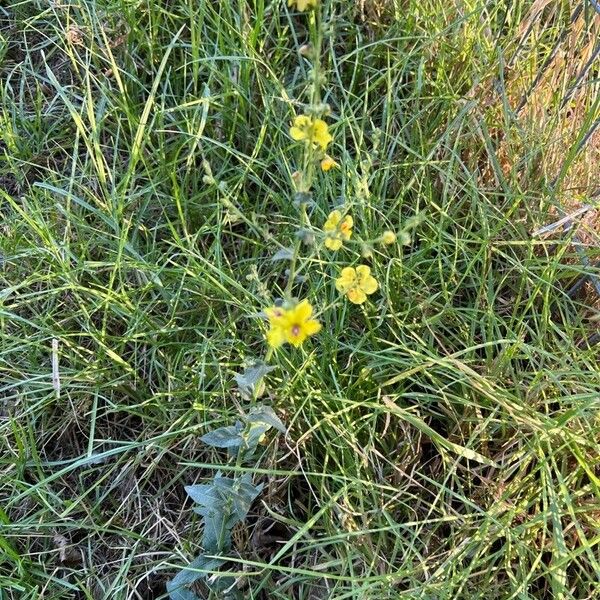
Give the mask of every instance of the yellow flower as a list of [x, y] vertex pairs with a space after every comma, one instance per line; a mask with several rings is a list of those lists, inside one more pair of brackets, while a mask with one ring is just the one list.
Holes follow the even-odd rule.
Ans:
[[339, 292], [346, 295], [351, 302], [355, 304], [361, 304], [365, 302], [368, 295], [373, 294], [378, 288], [378, 284], [376, 280], [370, 273], [370, 268], [365, 265], [361, 265], [356, 268], [348, 267], [342, 269], [340, 277], [335, 282], [336, 287]]
[[339, 167], [338, 163], [332, 158], [330, 156], [326, 155], [322, 160], [320, 164], [322, 171], [326, 172], [332, 169], [333, 168], [335, 168]]
[[290, 7], [296, 4], [297, 10], [301, 11], [305, 11], [308, 7], [317, 7], [317, 0], [288, 0], [288, 6]]
[[273, 307], [265, 309], [264, 312], [268, 319], [271, 327], [267, 334], [267, 342], [271, 347], [276, 348], [280, 346], [285, 342], [285, 338], [282, 326], [287, 311], [281, 307], [273, 306]]
[[307, 300], [303, 300], [292, 308], [287, 310], [280, 307], [274, 307], [264, 310], [270, 322], [271, 328], [267, 334], [267, 342], [271, 347], [276, 348], [286, 342], [290, 343], [296, 347], [300, 346], [308, 337], [318, 333], [321, 329], [321, 324], [315, 319], [311, 318], [313, 310], [311, 305]]
[[291, 137], [296, 141], [306, 141], [321, 148], [324, 152], [328, 145], [333, 139], [328, 130], [328, 126], [326, 122], [320, 119], [314, 119], [306, 115], [300, 115], [295, 118], [289, 132]]
[[353, 219], [349, 214], [342, 218], [342, 213], [338, 210], [334, 210], [329, 215], [323, 227], [324, 232], [326, 233], [325, 246], [331, 250], [339, 250], [342, 246], [344, 241], [350, 240], [352, 233]]
[[385, 245], [391, 245], [395, 243], [397, 239], [396, 235], [393, 231], [387, 230], [385, 231], [384, 231], [381, 237], [381, 242]]

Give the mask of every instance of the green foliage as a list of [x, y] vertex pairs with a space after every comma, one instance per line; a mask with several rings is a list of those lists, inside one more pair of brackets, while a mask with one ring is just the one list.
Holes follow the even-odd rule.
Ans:
[[250, 399], [260, 397], [264, 390], [263, 378], [271, 371], [275, 368], [262, 363], [257, 363], [247, 369], [241, 374], [235, 375], [235, 379], [241, 393], [246, 399]]
[[[240, 476], [224, 477], [221, 472], [217, 472], [211, 483], [186, 486], [185, 490], [189, 496], [198, 506], [194, 507], [194, 511], [203, 517], [203, 526], [202, 547], [204, 552], [171, 580], [167, 586], [171, 600], [194, 600], [198, 597], [187, 588], [197, 581], [205, 579], [226, 563], [226, 556], [231, 550], [231, 533], [234, 527], [245, 519], [253, 502], [263, 490], [263, 483], [254, 485], [252, 474], [246, 473]], [[205, 444], [218, 448], [226, 448], [235, 459], [238, 466], [252, 459], [259, 443], [271, 427], [285, 434], [285, 426], [270, 407], [262, 406], [254, 406], [241, 422], [237, 422], [234, 426], [217, 428], [201, 437]], [[207, 584], [210, 589], [223, 591], [229, 589], [227, 597], [238, 597], [230, 578], [221, 576]]]
[[[334, 156], [340, 167], [317, 175], [313, 195], [291, 195], [290, 178], [300, 165], [287, 130], [307, 89], [308, 64], [297, 51], [308, 39], [303, 20], [282, 1], [131, 0], [1, 1], [0, 154], [0, 591], [3, 600], [114, 600], [163, 597], [177, 567], [202, 551], [200, 517], [187, 508], [184, 484], [253, 475], [252, 486], [267, 485], [245, 522], [236, 526], [231, 553], [195, 563], [203, 577], [178, 589], [181, 598], [209, 584], [242, 580], [245, 598], [357, 600], [591, 599], [598, 595], [600, 488], [597, 451], [600, 346], [586, 343], [598, 326], [584, 286], [576, 296], [565, 293], [579, 276], [599, 269], [582, 266], [568, 235], [539, 239], [530, 233], [555, 220], [558, 201], [595, 202], [597, 159], [587, 178], [579, 177], [579, 145], [598, 120], [597, 34], [590, 10], [565, 39], [576, 2], [401, 0], [323, 1], [333, 23], [323, 54]], [[286, 291], [286, 262], [269, 260], [283, 247], [294, 246], [296, 234], [317, 246], [294, 284], [318, 306], [323, 331], [302, 349], [284, 346], [272, 357], [261, 402], [270, 404], [290, 429], [285, 444], [270, 434], [244, 467], [198, 438], [211, 430], [252, 422], [234, 376], [264, 354], [264, 326], [257, 314]], [[319, 245], [319, 231], [330, 209], [350, 205], [357, 229], [375, 240], [387, 229], [399, 234], [414, 214], [424, 219], [394, 246], [369, 248], [380, 289], [360, 310], [341, 303], [331, 283], [344, 263], [361, 260], [361, 244], [350, 244], [334, 256]], [[554, 54], [557, 58], [546, 70], [553, 82], [535, 111], [517, 111], [519, 100]], [[591, 224], [580, 247], [597, 264], [599, 243]], [[52, 381], [53, 340], [57, 341], [59, 397]], [[562, 93], [576, 87], [578, 99], [561, 108]], [[298, 231], [297, 213], [304, 206], [311, 222]], [[591, 44], [579, 59], [572, 50]]]

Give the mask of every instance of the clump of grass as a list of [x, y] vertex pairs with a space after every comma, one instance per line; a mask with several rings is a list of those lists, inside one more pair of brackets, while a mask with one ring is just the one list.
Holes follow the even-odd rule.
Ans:
[[[544, 136], [524, 137], [506, 58], [526, 51], [533, 80], [570, 22], [576, 4], [544, 9], [547, 26], [530, 38], [522, 27], [533, 4], [411, 2], [321, 3], [332, 23], [322, 54], [338, 169], [317, 176], [315, 201], [324, 219], [339, 197], [353, 203], [354, 228], [368, 232], [399, 231], [416, 214], [424, 216], [409, 246], [374, 247], [373, 272], [382, 289], [361, 310], [346, 302], [323, 316], [323, 329], [313, 343], [296, 352], [280, 351], [265, 397], [289, 428], [287, 438], [273, 438], [255, 475], [266, 487], [244, 526], [232, 533], [237, 563], [249, 598], [505, 598], [594, 598], [598, 586], [597, 347], [574, 343], [589, 336], [589, 304], [565, 292], [582, 271], [569, 239], [534, 240], [529, 233], [551, 219], [556, 168], [537, 168], [552, 149]], [[280, 265], [269, 260], [279, 249], [280, 236], [295, 233], [297, 212], [290, 199], [290, 177], [297, 167], [288, 130], [295, 103], [306, 91], [309, 67], [292, 52], [308, 40], [302, 20], [280, 3], [151, 2], [143, 6], [114, 0], [43, 6], [30, 0], [2, 9], [0, 143], [0, 250], [3, 260], [0, 275], [0, 588], [7, 598], [159, 598], [177, 567], [202, 550], [183, 485], [212, 479], [223, 458], [200, 442], [201, 434], [234, 421], [242, 404], [233, 376], [263, 353], [264, 337], [253, 316], [277, 286], [286, 288]], [[590, 64], [572, 129], [556, 128], [570, 150], [559, 170], [564, 184], [587, 158], [575, 149], [597, 119], [597, 63]], [[311, 258], [303, 285], [328, 304], [338, 302], [330, 253]], [[53, 340], [57, 340], [61, 395], [52, 378]], [[578, 194], [591, 194], [593, 180], [577, 179]], [[597, 19], [591, 14], [580, 29], [582, 38]], [[349, 246], [349, 256], [359, 262], [362, 248]], [[582, 70], [571, 66], [567, 90]]]

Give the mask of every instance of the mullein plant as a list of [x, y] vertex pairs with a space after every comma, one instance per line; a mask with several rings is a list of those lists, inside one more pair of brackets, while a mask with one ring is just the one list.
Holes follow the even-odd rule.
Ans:
[[[232, 549], [232, 528], [245, 519], [252, 503], [262, 491], [262, 484], [256, 484], [251, 473], [258, 463], [257, 450], [271, 428], [285, 434], [286, 429], [271, 407], [258, 405], [257, 399], [264, 393], [264, 377], [276, 367], [268, 365], [276, 352], [286, 344], [297, 349], [323, 329], [317, 313], [308, 298], [298, 298], [295, 294], [299, 273], [306, 270], [310, 256], [301, 255], [304, 247], [313, 253], [324, 247], [326, 252], [339, 253], [346, 245], [357, 244], [363, 256], [371, 256], [373, 244], [392, 245], [409, 240], [407, 231], [416, 224], [415, 220], [398, 234], [389, 230], [369, 241], [357, 239], [354, 233], [354, 220], [347, 206], [332, 209], [321, 226], [316, 228], [310, 223], [309, 208], [313, 208], [312, 192], [320, 173], [328, 174], [341, 167], [331, 155], [334, 139], [329, 127], [330, 107], [321, 100], [327, 77], [321, 61], [325, 32], [330, 30], [329, 23], [325, 22], [322, 0], [289, 0], [287, 6], [299, 12], [298, 17], [308, 21], [309, 40], [299, 48], [299, 55], [310, 62], [308, 97], [300, 114], [293, 115], [289, 125], [289, 135], [297, 149], [297, 169], [291, 176], [291, 193], [298, 211], [298, 227], [294, 247], [281, 250], [272, 259], [290, 261], [283, 296], [259, 312], [267, 326], [265, 332], [266, 352], [264, 361], [256, 363], [234, 377], [241, 394], [251, 405], [235, 424], [210, 431], [201, 438], [206, 445], [227, 450], [230, 460], [235, 466], [233, 477], [225, 477], [220, 471], [209, 483], [185, 487], [187, 492], [196, 505], [195, 510], [203, 519], [202, 553], [166, 585], [171, 600], [197, 600], [197, 595], [190, 589], [200, 581], [220, 598], [243, 598], [239, 579], [222, 570]], [[352, 304], [362, 305], [380, 288], [368, 264], [342, 266], [335, 278], [335, 289]], [[243, 475], [239, 474], [244, 466], [247, 470]]]

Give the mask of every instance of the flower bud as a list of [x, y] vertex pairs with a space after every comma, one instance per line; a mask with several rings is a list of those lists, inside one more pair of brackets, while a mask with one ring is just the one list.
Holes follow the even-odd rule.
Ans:
[[299, 49], [299, 54], [307, 58], [312, 58], [313, 54], [313, 48], [311, 44], [303, 44]]
[[322, 159], [320, 164], [322, 171], [326, 172], [332, 169], [333, 168], [339, 167], [338, 163], [332, 158], [328, 155], [324, 155], [326, 156]]
[[372, 258], [373, 254], [372, 247], [366, 244], [363, 244], [361, 250], [361, 254], [363, 258], [367, 259]]
[[385, 230], [387, 231], [384, 231], [381, 237], [381, 242], [385, 245], [391, 245], [395, 243], [397, 239], [396, 235], [393, 231], [389, 230]]

